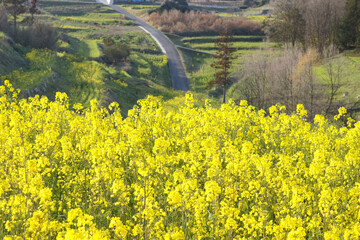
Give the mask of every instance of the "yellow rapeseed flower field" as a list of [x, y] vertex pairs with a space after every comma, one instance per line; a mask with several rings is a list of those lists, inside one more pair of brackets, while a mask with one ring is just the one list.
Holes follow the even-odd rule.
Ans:
[[[17, 98], [18, 92], [7, 80], [0, 90], [0, 239], [11, 239], [164, 239], [168, 240], [200, 239], [360, 239], [360, 123], [349, 120], [347, 127], [338, 128], [332, 125], [321, 115], [316, 116], [313, 124], [306, 121], [306, 111], [300, 104], [296, 112], [291, 115], [284, 113], [284, 106], [273, 106], [268, 112], [257, 110], [243, 101], [239, 106], [230, 101], [216, 110], [207, 101], [204, 107], [194, 107], [192, 95], [188, 94], [184, 103], [175, 110], [166, 110], [161, 99], [149, 96], [130, 111], [126, 119], [122, 118], [117, 104], [111, 104], [108, 109], [98, 107], [96, 101], [92, 101], [90, 108], [85, 109], [79, 104], [70, 107], [66, 94], [58, 93], [54, 102], [50, 101], [45, 97], [35, 97], [21, 100]], [[340, 109], [338, 119], [345, 113], [346, 109]]]

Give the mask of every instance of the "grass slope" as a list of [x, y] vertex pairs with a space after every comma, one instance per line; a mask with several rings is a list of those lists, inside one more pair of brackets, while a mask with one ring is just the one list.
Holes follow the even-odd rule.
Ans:
[[[360, 72], [360, 56], [354, 55], [349, 55], [345, 53], [337, 56], [333, 58], [314, 68], [317, 77], [320, 83], [324, 84], [325, 86], [329, 85], [329, 64], [331, 63], [335, 72], [339, 69], [340, 77], [340, 87], [335, 97], [335, 100], [343, 105], [348, 108], [351, 108], [355, 106], [358, 106], [360, 98], [359, 80]], [[331, 90], [326, 88], [326, 92]]]
[[14, 48], [9, 45], [5, 39], [5, 35], [1, 32], [0, 33], [0, 73], [8, 73], [12, 71], [17, 68], [19, 68], [25, 65], [25, 62], [21, 56], [18, 52], [14, 50]]
[[[166, 56], [163, 56], [155, 41], [146, 33], [130, 21], [126, 20], [122, 15], [103, 5], [97, 4], [84, 4], [54, 1], [45, 1], [40, 3], [42, 14], [36, 16], [38, 20], [50, 22], [61, 30], [62, 34], [57, 51], [29, 49], [19, 46], [21, 54], [18, 53], [0, 37], [0, 56], [4, 55], [4, 58], [0, 57], [0, 81], [10, 80], [16, 88], [20, 88], [22, 97], [32, 96], [36, 94], [45, 95], [53, 100], [57, 91], [66, 92], [69, 96], [71, 104], [79, 102], [88, 108], [91, 99], [97, 99], [102, 105], [106, 105], [113, 101], [119, 102], [123, 115], [127, 116], [127, 110], [132, 108], [138, 100], [150, 95], [160, 95], [167, 99], [183, 95], [170, 89], [171, 81]], [[112, 67], [102, 62], [102, 39], [105, 35], [111, 37], [115, 40], [128, 43], [132, 50], [129, 61]]]

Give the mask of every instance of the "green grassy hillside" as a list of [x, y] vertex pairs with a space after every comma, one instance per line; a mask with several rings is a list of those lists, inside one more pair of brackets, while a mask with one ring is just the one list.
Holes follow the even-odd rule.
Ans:
[[[41, 14], [36, 16], [37, 20], [45, 21], [54, 25], [60, 30], [61, 34], [56, 51], [25, 48], [17, 44], [13, 47], [6, 43], [4, 34], [0, 36], [0, 81], [9, 80], [22, 91], [21, 96], [45, 95], [53, 100], [57, 91], [66, 92], [69, 96], [71, 104], [79, 102], [88, 107], [91, 99], [97, 99], [103, 106], [115, 101], [119, 102], [123, 115], [127, 115], [127, 110], [132, 108], [139, 100], [150, 94], [163, 96], [166, 100], [183, 94], [171, 90], [171, 80], [167, 64], [167, 60], [153, 39], [136, 25], [108, 7], [100, 4], [84, 4], [55, 1], [45, 1], [40, 3]], [[127, 42], [131, 49], [131, 54], [127, 61], [114, 65], [110, 65], [104, 60], [103, 53], [104, 46], [102, 41], [102, 37], [110, 37], [117, 41]], [[15, 49], [21, 50], [19, 54]]]

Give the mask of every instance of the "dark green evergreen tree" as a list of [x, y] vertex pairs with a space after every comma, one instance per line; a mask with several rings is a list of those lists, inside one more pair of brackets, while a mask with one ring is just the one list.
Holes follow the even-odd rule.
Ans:
[[352, 47], [353, 46], [360, 47], [360, 0], [347, 0], [345, 10], [345, 14], [344, 19], [341, 25], [340, 26], [338, 33], [338, 41], [340, 45], [344, 48]]

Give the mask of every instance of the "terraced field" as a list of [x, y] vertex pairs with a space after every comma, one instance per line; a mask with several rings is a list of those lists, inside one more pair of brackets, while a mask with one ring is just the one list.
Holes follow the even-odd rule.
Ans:
[[[232, 44], [231, 48], [235, 51], [235, 54], [240, 54], [247, 50], [256, 50], [258, 49], [270, 47], [275, 45], [274, 43], [270, 43], [264, 42], [264, 37], [260, 36], [235, 36], [232, 40]], [[215, 53], [217, 49], [214, 45], [214, 42], [216, 37], [194, 37], [192, 38], [184, 38], [181, 40], [184, 44], [184, 46], [195, 49], [195, 50], [204, 51]]]

